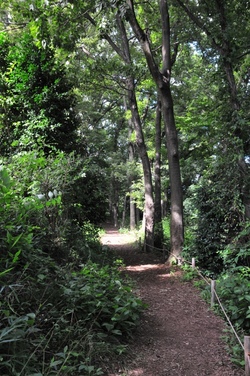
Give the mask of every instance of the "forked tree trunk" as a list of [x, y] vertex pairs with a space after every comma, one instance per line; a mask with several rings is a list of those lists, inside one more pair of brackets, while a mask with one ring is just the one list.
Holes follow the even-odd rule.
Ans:
[[159, 92], [162, 105], [162, 112], [166, 131], [167, 141], [167, 147], [170, 178], [171, 196], [171, 258], [179, 259], [182, 250], [184, 234], [183, 215], [183, 199], [179, 159], [178, 146], [178, 140], [174, 117], [173, 104], [170, 86], [171, 69], [174, 59], [171, 59], [170, 46], [170, 27], [169, 20], [168, 5], [166, 0], [160, 0], [159, 5], [161, 17], [162, 39], [162, 68], [161, 71], [155, 60], [151, 49], [151, 45], [147, 35], [140, 26], [136, 17], [135, 13], [133, 0], [127, 0], [128, 9], [126, 16], [134, 32], [136, 37], [141, 44], [150, 72], [157, 86]]
[[[151, 168], [143, 133], [141, 120], [137, 104], [135, 85], [134, 78], [131, 74], [126, 80], [126, 85], [128, 102], [128, 106], [131, 112], [133, 128], [134, 128], [136, 136], [136, 143], [141, 160], [143, 169], [144, 183], [145, 205], [144, 214], [145, 212], [145, 236], [144, 240], [145, 244], [144, 248], [147, 252], [151, 250], [154, 246], [154, 211], [153, 188]], [[120, 33], [122, 46], [122, 54], [120, 51], [120, 55], [123, 59], [126, 64], [131, 68], [132, 64], [133, 64], [131, 58], [128, 38], [124, 24], [119, 15], [117, 15], [117, 23], [118, 29]]]
[[[142, 162], [144, 178], [145, 196], [145, 247], [147, 251], [150, 251], [154, 245], [154, 212], [153, 189], [151, 169], [143, 134], [142, 125], [137, 105], [135, 90], [135, 84], [133, 75], [130, 75], [126, 81], [127, 96], [130, 112], [131, 110], [133, 124], [136, 135], [136, 142], [141, 160]], [[129, 42], [124, 24], [120, 14], [117, 12], [117, 27], [120, 34], [120, 40], [121, 44], [119, 47], [106, 32], [102, 34], [113, 49], [120, 57], [128, 67], [128, 71], [131, 70], [132, 62], [130, 53]], [[96, 27], [96, 22], [89, 14], [85, 14], [85, 17]]]

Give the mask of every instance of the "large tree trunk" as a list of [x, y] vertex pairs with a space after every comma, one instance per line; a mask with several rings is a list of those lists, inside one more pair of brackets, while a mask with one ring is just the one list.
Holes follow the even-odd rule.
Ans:
[[[136, 135], [136, 141], [143, 168], [145, 192], [145, 248], [148, 252], [154, 245], [154, 210], [153, 193], [152, 174], [143, 134], [142, 125], [137, 105], [134, 78], [132, 74], [126, 81], [126, 85], [129, 107], [131, 111], [133, 124]], [[119, 13], [117, 13], [116, 22], [117, 20], [117, 26], [120, 36], [121, 46], [117, 45], [108, 34], [104, 32], [102, 35], [107, 41], [113, 49], [120, 57], [128, 67], [128, 71], [131, 70], [132, 62], [130, 53], [129, 42], [124, 24]], [[89, 14], [85, 14], [85, 17], [96, 27], [96, 22]]]
[[[141, 120], [137, 104], [135, 85], [134, 78], [131, 74], [126, 80], [126, 85], [128, 101], [128, 105], [131, 112], [133, 128], [134, 128], [136, 136], [136, 143], [141, 160], [143, 169], [144, 182], [145, 196], [145, 207], [144, 211], [145, 215], [145, 236], [144, 243], [145, 241], [144, 249], [149, 252], [154, 246], [154, 211], [153, 188], [151, 168], [143, 133]], [[125, 28], [121, 18], [117, 15], [117, 25], [120, 32], [122, 43], [122, 56], [125, 63], [130, 67], [132, 66], [132, 62], [130, 54], [129, 43]]]
[[172, 95], [170, 86], [171, 70], [173, 62], [176, 56], [171, 58], [170, 37], [170, 22], [169, 18], [168, 5], [166, 0], [160, 0], [160, 8], [162, 27], [162, 60], [163, 64], [162, 69], [162, 80], [159, 88], [161, 96], [162, 106], [162, 111], [165, 125], [166, 135], [166, 140], [168, 157], [170, 181], [171, 199], [171, 253], [170, 258], [179, 258], [181, 253], [184, 239], [183, 208], [183, 198], [181, 178], [179, 158], [178, 138], [174, 114]]
[[139, 154], [142, 162], [144, 179], [145, 199], [145, 207], [144, 211], [145, 215], [145, 245], [144, 249], [147, 251], [153, 250], [151, 249], [154, 245], [154, 212], [153, 189], [151, 168], [148, 156], [143, 134], [141, 121], [139, 113], [135, 93], [134, 80], [131, 76], [127, 81], [128, 94], [129, 104], [132, 114], [132, 119], [136, 135], [136, 142], [138, 149]]
[[171, 212], [171, 253], [170, 258], [174, 257], [177, 260], [180, 256], [184, 239], [183, 228], [183, 199], [181, 179], [179, 162], [178, 139], [174, 116], [172, 97], [170, 88], [161, 89], [162, 95], [162, 110], [164, 119], [166, 135], [166, 141], [168, 157], [170, 181]]
[[127, 18], [137, 38], [141, 44], [150, 72], [157, 86], [160, 96], [162, 104], [162, 112], [166, 131], [167, 139], [168, 157], [170, 178], [171, 194], [171, 257], [179, 258], [182, 250], [184, 233], [183, 226], [183, 207], [182, 188], [180, 170], [178, 148], [178, 140], [174, 117], [173, 104], [170, 86], [171, 66], [175, 59], [171, 58], [170, 47], [170, 27], [169, 20], [168, 5], [166, 0], [160, 0], [159, 4], [161, 16], [162, 38], [162, 69], [161, 71], [155, 60], [151, 49], [151, 45], [147, 35], [141, 28], [135, 15], [134, 4], [133, 0], [127, 0], [128, 7]]
[[155, 167], [154, 171], [155, 189], [155, 213], [154, 226], [155, 224], [154, 231], [154, 241], [155, 247], [159, 248], [163, 248], [163, 232], [162, 221], [161, 198], [161, 141], [162, 137], [161, 124], [161, 102], [158, 98], [158, 102], [156, 110], [155, 131]]
[[[135, 203], [133, 197], [133, 191], [132, 187], [134, 176], [133, 171], [129, 170], [128, 173], [129, 194], [129, 204], [130, 212], [129, 210], [130, 226], [130, 230], [134, 230], [136, 226], [136, 208]], [[128, 134], [129, 143], [128, 148], [128, 159], [131, 167], [134, 161], [134, 145], [131, 140], [131, 136], [133, 128], [133, 125], [131, 119], [129, 119], [128, 122], [129, 127]], [[125, 99], [125, 108], [127, 112], [127, 104]]]

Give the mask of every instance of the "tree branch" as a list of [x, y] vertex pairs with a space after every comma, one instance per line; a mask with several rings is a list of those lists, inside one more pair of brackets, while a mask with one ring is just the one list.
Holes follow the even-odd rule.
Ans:
[[[101, 37], [106, 40], [118, 55], [124, 60], [124, 56], [122, 50], [115, 44], [111, 38], [107, 33], [103, 32], [102, 34], [101, 32]], [[90, 21], [90, 23], [96, 27], [97, 27], [97, 23], [96, 22], [89, 14], [90, 13], [86, 13], [84, 16], [86, 19]]]
[[154, 80], [157, 82], [159, 81], [160, 72], [159, 71], [158, 66], [155, 61], [153, 55], [148, 37], [146, 33], [144, 32], [139, 24], [135, 14], [133, 0], [125, 0], [127, 1], [128, 9], [126, 14], [128, 22], [129, 22], [131, 27], [134, 32], [136, 37], [141, 44], [147, 63], [150, 71]]
[[178, 4], [182, 7], [191, 20], [204, 32], [211, 41], [214, 47], [221, 55], [223, 54], [223, 50], [222, 46], [218, 43], [216, 41], [213, 37], [210, 31], [206, 28], [204, 23], [200, 20], [188, 6], [184, 4], [182, 0], [176, 0]]
[[167, 1], [165, 0], [160, 0], [160, 10], [162, 26], [162, 60], [163, 64], [162, 71], [163, 75], [169, 78], [170, 78], [171, 69], [171, 65], [170, 38], [170, 28], [169, 15]]

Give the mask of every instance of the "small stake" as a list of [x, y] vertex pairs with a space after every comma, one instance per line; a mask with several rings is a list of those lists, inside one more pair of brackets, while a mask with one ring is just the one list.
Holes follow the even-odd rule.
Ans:
[[216, 282], [215, 280], [211, 280], [211, 307], [213, 307], [215, 303], [215, 294]]
[[163, 244], [163, 260], [164, 264], [166, 260], [166, 246], [167, 245]]
[[250, 336], [244, 336], [244, 349], [245, 365], [245, 376], [250, 376]]
[[192, 268], [195, 269], [195, 258], [192, 258]]

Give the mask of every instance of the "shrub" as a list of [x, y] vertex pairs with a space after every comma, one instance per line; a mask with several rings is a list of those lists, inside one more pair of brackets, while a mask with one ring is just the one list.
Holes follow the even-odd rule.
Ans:
[[125, 284], [116, 266], [107, 266], [101, 267], [96, 264], [89, 262], [78, 272], [68, 273], [66, 269], [58, 268], [48, 256], [39, 254], [39, 259], [33, 261], [20, 276], [17, 284], [6, 286], [2, 289], [1, 312], [1, 321], [3, 325], [0, 329], [0, 350], [1, 356], [0, 371], [1, 375], [10, 374], [16, 375], [29, 374], [56, 375], [60, 374], [89, 375], [100, 375], [103, 356], [107, 357], [114, 351], [121, 352], [126, 337], [131, 335], [138, 322], [140, 313], [143, 308], [142, 302], [133, 295], [132, 288], [129, 283]]
[[245, 331], [249, 331], [250, 325], [250, 283], [249, 279], [250, 273], [250, 269], [248, 268], [246, 269], [238, 269], [238, 272], [226, 274], [224, 277], [222, 276], [217, 285], [218, 293], [224, 303], [231, 320], [233, 324], [235, 324]]
[[[55, 166], [48, 166], [49, 161], [42, 157], [34, 162], [30, 155], [25, 154], [23, 159], [15, 161], [15, 168], [11, 165], [0, 170], [0, 240], [1, 244], [0, 275], [1, 288], [0, 295], [0, 374], [17, 376], [28, 375], [100, 375], [103, 358], [107, 359], [115, 351], [120, 353], [125, 349], [124, 340], [131, 335], [137, 323], [143, 306], [142, 302], [133, 295], [132, 286], [121, 278], [117, 265], [104, 265], [112, 260], [105, 247], [100, 246], [98, 229], [87, 221], [80, 223], [67, 216], [67, 205], [62, 202], [59, 188], [56, 184], [59, 180], [63, 183], [62, 175], [66, 169], [53, 175], [54, 168], [67, 160], [54, 161]], [[30, 161], [27, 171], [22, 166]], [[16, 180], [10, 178], [11, 174], [16, 175]], [[69, 188], [65, 182], [64, 189]], [[43, 195], [41, 200], [37, 194]]]

